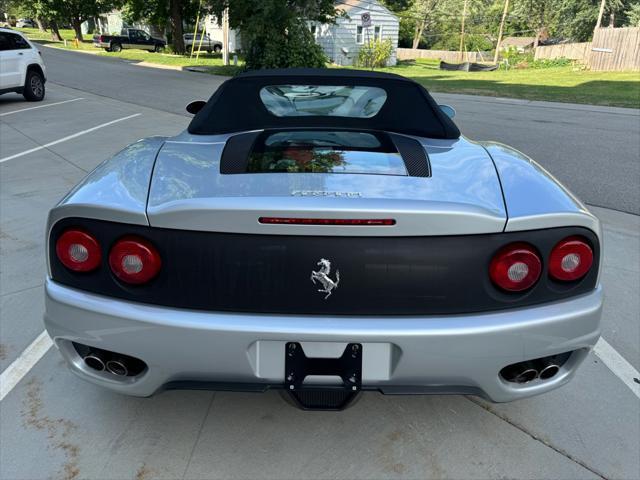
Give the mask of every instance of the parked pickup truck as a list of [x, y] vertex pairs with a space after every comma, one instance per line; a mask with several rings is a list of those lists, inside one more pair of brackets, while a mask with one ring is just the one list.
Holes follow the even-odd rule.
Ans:
[[215, 40], [211, 39], [209, 33], [203, 35], [199, 33], [194, 37], [194, 34], [188, 33], [183, 35], [184, 43], [186, 48], [189, 53], [193, 47], [195, 37], [195, 49], [205, 50], [209, 53], [213, 52], [218, 53], [222, 51], [222, 42]]
[[118, 52], [124, 49], [142, 49], [155, 52], [159, 52], [166, 46], [166, 42], [161, 39], [154, 38], [146, 32], [138, 29], [128, 28], [122, 30], [120, 35], [94, 35], [93, 40], [94, 47], [103, 48], [109, 52]]

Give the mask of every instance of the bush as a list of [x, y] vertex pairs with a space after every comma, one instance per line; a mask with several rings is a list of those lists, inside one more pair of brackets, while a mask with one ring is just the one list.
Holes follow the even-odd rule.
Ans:
[[321, 68], [326, 66], [327, 59], [321, 47], [317, 44], [305, 23], [301, 22], [290, 23], [285, 32], [278, 32], [275, 28], [260, 29], [255, 32], [243, 30], [243, 40], [247, 42], [249, 46], [246, 52], [246, 68], [251, 69], [286, 68], [304, 67]]
[[356, 61], [356, 66], [368, 68], [379, 68], [387, 66], [387, 64], [393, 52], [393, 45], [391, 39], [387, 39], [383, 41], [377, 40], [373, 40], [361, 46]]
[[539, 69], [561, 67], [573, 65], [574, 61], [566, 58], [546, 59], [535, 60], [534, 52], [519, 53], [514, 47], [511, 47], [501, 53], [502, 59], [507, 61], [505, 68], [528, 69]]

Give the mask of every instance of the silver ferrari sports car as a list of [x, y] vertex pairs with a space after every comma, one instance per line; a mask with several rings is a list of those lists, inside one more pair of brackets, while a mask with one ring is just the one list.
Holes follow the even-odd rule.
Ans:
[[603, 294], [600, 284], [601, 230], [597, 218], [572, 194], [533, 160], [504, 144], [470, 141], [459, 134], [451, 107], [439, 106], [418, 83], [395, 75], [351, 70], [296, 69], [249, 72], [226, 81], [207, 102], [194, 102], [186, 109], [195, 114], [187, 130], [174, 137], [152, 137], [136, 142], [96, 168], [50, 211], [47, 228], [46, 328], [73, 372], [84, 379], [124, 394], [146, 397], [164, 389], [204, 389], [261, 392], [271, 389], [283, 389], [299, 407], [311, 409], [340, 409], [365, 389], [388, 394], [477, 394], [499, 403], [547, 392], [568, 382], [599, 337]]

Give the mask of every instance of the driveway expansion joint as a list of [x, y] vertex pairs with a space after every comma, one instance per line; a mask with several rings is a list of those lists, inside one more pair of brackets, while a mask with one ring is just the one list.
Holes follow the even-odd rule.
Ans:
[[506, 416], [499, 413], [494, 410], [489, 406], [471, 396], [465, 395], [465, 398], [491, 414], [502, 420], [528, 436], [532, 439], [540, 443], [573, 462], [597, 476], [603, 480], [610, 480], [605, 475], [591, 467], [582, 461], [576, 458], [567, 452], [553, 445], [549, 442], [529, 431], [521, 425], [513, 421]]

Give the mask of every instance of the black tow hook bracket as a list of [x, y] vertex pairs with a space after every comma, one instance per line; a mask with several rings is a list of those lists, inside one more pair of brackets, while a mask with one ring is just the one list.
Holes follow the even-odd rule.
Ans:
[[[317, 410], [340, 410], [347, 406], [358, 394], [362, 388], [362, 345], [358, 343], [348, 343], [341, 357], [335, 358], [307, 357], [300, 343], [296, 342], [287, 342], [285, 348], [285, 388], [301, 408]], [[311, 375], [338, 376], [343, 380], [343, 385], [305, 385], [304, 381], [306, 377]]]

